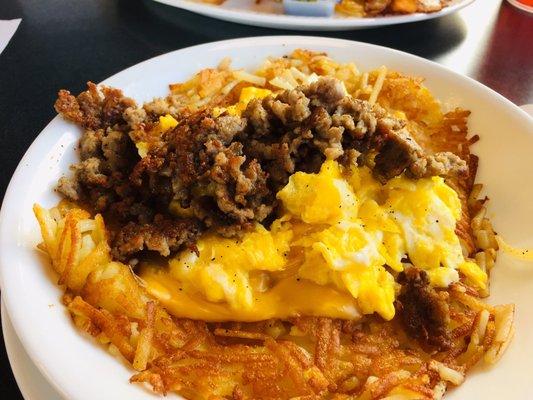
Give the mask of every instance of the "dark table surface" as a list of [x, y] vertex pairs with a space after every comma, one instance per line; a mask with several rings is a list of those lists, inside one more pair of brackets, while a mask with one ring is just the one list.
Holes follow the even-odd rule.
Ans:
[[[301, 32], [276, 30], [239, 25], [210, 19], [146, 0], [82, 0], [72, 1], [50, 0], [0, 0], [0, 19], [22, 18], [21, 25], [8, 46], [0, 56], [0, 179], [0, 193], [2, 198], [10, 178], [24, 152], [40, 131], [55, 115], [52, 107], [58, 88], [68, 88], [74, 92], [82, 90], [87, 80], [99, 81], [129, 66], [157, 55], [196, 44], [231, 38], [263, 35], [306, 34]], [[519, 105], [533, 102], [533, 18], [500, 0], [478, 0], [474, 4], [455, 14], [437, 20], [366, 30], [339, 32], [309, 32], [309, 34], [343, 38], [378, 44], [409, 52], [438, 62], [485, 84]], [[0, 346], [0, 399], [22, 399], [11, 372], [4, 346]]]

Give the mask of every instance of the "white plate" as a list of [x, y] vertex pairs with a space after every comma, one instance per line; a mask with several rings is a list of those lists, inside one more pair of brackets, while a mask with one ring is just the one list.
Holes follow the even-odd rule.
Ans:
[[22, 395], [25, 400], [38, 400], [42, 399], [51, 400], [63, 400], [39, 371], [30, 359], [15, 332], [3, 302], [1, 303], [1, 309], [2, 330], [7, 353], [12, 370]]
[[[386, 65], [391, 69], [427, 78], [426, 83], [436, 96], [445, 102], [471, 109], [470, 132], [480, 134], [481, 140], [474, 149], [481, 157], [479, 181], [484, 182], [491, 199], [491, 211], [496, 229], [512, 244], [533, 247], [533, 206], [533, 162], [530, 155], [533, 148], [533, 120], [523, 111], [495, 92], [476, 82], [429, 61], [397, 51], [369, 44], [320, 37], [276, 36], [222, 41], [180, 50], [151, 59], [121, 72], [103, 82], [124, 89], [126, 94], [141, 102], [166, 93], [168, 83], [183, 80], [201, 68], [215, 66], [223, 57], [230, 56], [238, 67], [255, 67], [268, 55], [283, 55], [298, 47], [327, 52], [340, 61], [354, 61], [364, 70]], [[56, 181], [76, 158], [73, 148], [80, 134], [79, 128], [56, 117], [40, 134], [22, 159], [7, 190], [0, 216], [0, 282], [4, 301], [18, 336], [35, 364], [43, 374], [65, 398], [73, 400], [138, 399], [157, 398], [138, 386], [127, 383], [132, 371], [101, 348], [91, 339], [75, 330], [60, 300], [61, 291], [55, 284], [45, 259], [34, 249], [39, 240], [39, 230], [31, 209], [34, 201], [46, 206], [54, 206], [58, 199], [52, 189]], [[516, 337], [504, 358], [492, 371], [470, 375], [465, 384], [450, 394], [449, 399], [468, 398], [498, 399], [502, 398], [523, 399], [530, 398], [531, 360], [533, 356], [533, 343], [528, 336], [533, 325], [533, 268], [501, 254], [493, 275], [493, 294], [490, 301], [496, 303], [515, 302], [518, 308]]]
[[242, 24], [280, 29], [333, 31], [340, 30], [349, 30], [375, 27], [421, 21], [440, 17], [451, 14], [472, 3], [475, 0], [452, 0], [450, 5], [435, 13], [417, 13], [405, 15], [392, 15], [369, 18], [336, 16], [332, 17], [313, 17], [284, 15], [282, 3], [271, 0], [263, 0], [257, 4], [254, 0], [227, 0], [220, 6], [202, 3], [197, 0], [153, 0], [155, 1], [203, 15], [223, 20]]

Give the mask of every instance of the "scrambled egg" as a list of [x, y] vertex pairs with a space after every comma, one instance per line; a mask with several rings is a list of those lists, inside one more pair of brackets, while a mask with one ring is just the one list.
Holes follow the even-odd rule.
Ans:
[[[266, 275], [256, 272], [283, 270], [287, 262], [286, 254], [289, 250], [290, 231], [271, 233], [258, 223], [254, 231], [247, 234], [240, 240], [222, 238], [216, 235], [209, 235], [198, 241], [197, 246], [200, 255], [192, 251], [187, 251], [170, 261], [171, 274], [183, 284], [183, 289], [200, 293], [208, 300], [214, 302], [227, 301], [230, 307], [251, 309], [254, 304], [254, 292], [264, 291]], [[250, 275], [255, 272], [255, 281]]]
[[338, 164], [332, 161], [325, 161], [319, 174], [295, 173], [287, 185], [277, 194], [293, 219], [286, 224], [324, 224], [324, 228], [314, 233], [293, 241], [293, 246], [303, 246], [305, 254], [305, 259], [298, 272], [301, 277], [323, 285], [333, 285], [340, 290], [346, 290], [356, 299], [363, 314], [376, 312], [386, 319], [391, 319], [394, 315], [395, 282], [391, 271], [403, 271], [402, 261], [408, 257], [412, 264], [427, 271], [433, 286], [444, 287], [459, 279], [458, 270], [462, 272], [480, 287], [485, 287], [487, 276], [474, 262], [465, 261], [455, 227], [461, 213], [461, 205], [456, 192], [447, 185], [441, 177], [416, 180], [398, 176], [383, 186], [373, 178], [369, 169], [364, 167], [354, 169], [344, 177]]
[[394, 318], [394, 300], [398, 288], [394, 278], [395, 273], [402, 271], [407, 260], [415, 266], [427, 271], [432, 285], [443, 288], [458, 280], [460, 271], [480, 288], [486, 287], [487, 275], [473, 262], [465, 260], [454, 228], [461, 214], [461, 204], [455, 191], [440, 177], [412, 180], [402, 176], [394, 178], [384, 185], [375, 180], [367, 166], [345, 171], [335, 161], [326, 161], [318, 174], [296, 172], [277, 196], [285, 213], [268, 230], [259, 224], [241, 239], [226, 239], [208, 233], [197, 242], [199, 254], [186, 250], [171, 261], [167, 271], [147, 266], [141, 273], [151, 291], [175, 315], [210, 320], [252, 320], [289, 317], [300, 314], [345, 318], [353, 318], [359, 314], [377, 313], [387, 320]]

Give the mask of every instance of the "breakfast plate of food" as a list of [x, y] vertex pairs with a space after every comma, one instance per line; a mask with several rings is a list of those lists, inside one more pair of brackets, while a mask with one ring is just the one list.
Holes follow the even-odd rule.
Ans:
[[533, 179], [529, 150], [533, 144], [533, 121], [525, 112], [483, 85], [421, 58], [374, 45], [319, 37], [279, 36], [229, 40], [183, 49], [142, 62], [78, 93], [60, 89], [54, 106], [59, 115], [39, 134], [16, 170], [5, 197], [0, 216], [0, 279], [3, 300], [16, 332], [33, 363], [64, 398], [78, 400], [122, 398], [141, 399], [162, 396], [190, 399], [344, 399], [527, 398], [532, 347], [528, 338], [533, 289], [531, 188], [526, 183]]
[[420, 21], [442, 17], [453, 13], [472, 3], [475, 0], [280, 0], [163, 0], [154, 0], [154, 1], [203, 15], [227, 21], [250, 25], [282, 29], [307, 30], [322, 30], [327, 31], [357, 29], [376, 27]]

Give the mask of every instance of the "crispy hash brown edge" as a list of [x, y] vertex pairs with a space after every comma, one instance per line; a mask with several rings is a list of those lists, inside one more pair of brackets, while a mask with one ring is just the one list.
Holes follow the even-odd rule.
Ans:
[[[388, 323], [370, 315], [361, 321], [344, 321], [326, 318], [296, 318], [288, 321], [272, 320], [255, 323], [229, 323], [219, 324], [173, 318], [147, 293], [142, 282], [127, 265], [112, 260], [103, 218], [64, 202], [49, 211], [35, 204], [34, 211], [40, 226], [44, 242], [38, 247], [49, 255], [53, 268], [59, 275], [58, 283], [65, 286], [64, 301], [77, 327], [93, 336], [113, 354], [125, 358], [137, 372], [131, 382], [147, 383], [157, 393], [176, 392], [190, 399], [316, 399], [323, 398], [346, 399], [439, 399], [448, 387], [461, 384], [467, 370], [482, 359], [493, 364], [502, 356], [514, 333], [514, 305], [490, 306], [480, 301], [489, 291], [475, 291], [463, 275], [460, 282], [441, 292], [449, 306], [451, 346], [446, 350], [436, 351], [426, 348], [407, 336], [396, 318]], [[444, 115], [438, 123], [432, 123], [419, 109], [425, 98], [421, 81], [389, 72], [379, 92], [368, 96], [377, 96], [377, 101], [389, 109], [402, 111], [407, 115], [411, 131], [423, 148], [433, 151], [453, 151], [470, 165], [469, 175], [447, 181], [458, 193], [463, 206], [463, 215], [456, 228], [466, 254], [488, 273], [494, 264], [498, 247], [493, 229], [486, 215], [486, 198], [478, 199], [482, 185], [474, 184], [478, 159], [470, 153], [469, 147], [478, 137], [467, 138], [468, 111], [456, 109]], [[380, 74], [375, 72], [368, 76], [369, 83], [375, 84]]]

